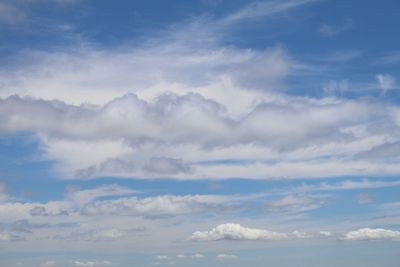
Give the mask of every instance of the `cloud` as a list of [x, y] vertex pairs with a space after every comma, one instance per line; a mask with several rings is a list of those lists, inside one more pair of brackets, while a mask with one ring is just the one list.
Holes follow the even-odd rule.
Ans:
[[191, 240], [200, 241], [206, 241], [229, 240], [252, 240], [275, 241], [288, 240], [290, 239], [303, 238], [304, 234], [296, 231], [290, 234], [284, 233], [273, 232], [268, 230], [244, 227], [239, 224], [225, 223], [227, 224], [221, 224], [209, 231], [200, 231], [194, 232], [190, 238]]
[[331, 37], [335, 36], [339, 34], [348, 30], [352, 29], [354, 26], [353, 22], [350, 20], [346, 20], [345, 22], [340, 25], [332, 25], [324, 23], [319, 27], [318, 31], [322, 36]]
[[82, 214], [91, 215], [91, 216], [104, 214], [119, 215], [143, 216], [147, 218], [159, 218], [171, 216], [175, 216], [205, 212], [214, 208], [217, 210], [219, 206], [224, 206], [224, 200], [229, 203], [229, 198], [219, 197], [220, 196], [194, 195], [185, 195], [181, 196], [177, 195], [161, 195], [159, 196], [140, 198], [135, 197], [127, 198], [121, 198], [113, 200], [98, 201], [90, 203], [82, 207], [81, 210]]
[[400, 63], [400, 51], [395, 51], [393, 52], [387, 53], [386, 55], [382, 56], [382, 57], [378, 62], [378, 63], [383, 64], [396, 64]]
[[155, 257], [159, 260], [169, 260], [169, 257], [165, 255], [159, 255]]
[[10, 196], [7, 193], [7, 185], [5, 183], [1, 182], [0, 183], [0, 203], [5, 202], [8, 200], [10, 200]]
[[318, 233], [322, 236], [328, 237], [332, 236], [332, 233], [329, 231], [321, 231]]
[[74, 265], [78, 267], [87, 267], [104, 266], [109, 266], [113, 265], [113, 263], [109, 261], [104, 260], [102, 261], [74, 261]]
[[370, 203], [374, 202], [374, 198], [372, 194], [371, 193], [363, 192], [364, 193], [360, 193], [356, 196], [356, 200], [358, 204], [362, 205], [366, 204], [370, 204]]
[[325, 96], [337, 96], [335, 95], [341, 96], [350, 88], [348, 80], [332, 81], [332, 80], [328, 82], [323, 84], [323, 88], [322, 89]]
[[90, 239], [92, 241], [114, 241], [123, 236], [123, 232], [121, 230], [113, 228], [114, 229], [109, 229], [100, 231], [94, 234], [93, 235]]
[[400, 231], [391, 230], [379, 228], [363, 228], [361, 229], [349, 232], [348, 233], [344, 235], [343, 240], [347, 240], [351, 241], [356, 240], [378, 240], [383, 239], [396, 241], [400, 241]]
[[302, 195], [298, 196], [294, 195], [289, 195], [280, 199], [268, 201], [266, 204], [269, 210], [276, 211], [299, 212], [302, 212], [313, 209], [319, 208], [323, 203], [320, 199], [318, 199], [315, 197]]
[[21, 241], [25, 240], [25, 238], [21, 236], [12, 234], [2, 231], [0, 231], [0, 241]]
[[187, 258], [186, 257], [186, 255], [182, 254], [178, 254], [177, 253], [176, 258], [181, 259]]
[[57, 264], [56, 261], [46, 261], [42, 263], [41, 264], [40, 266], [44, 267], [48, 267], [55, 266]]
[[376, 77], [379, 87], [385, 95], [385, 93], [389, 90], [397, 88], [396, 81], [395, 77], [392, 76], [388, 74], [377, 74]]
[[97, 187], [93, 189], [81, 190], [70, 190], [67, 194], [67, 198], [73, 202], [79, 205], [83, 205], [93, 201], [100, 198], [109, 197], [113, 197], [131, 195], [137, 193], [137, 191], [133, 190], [123, 187], [113, 184], [115, 185], [106, 185]]
[[[223, 105], [197, 94], [177, 95], [166, 95], [149, 102], [131, 94], [114, 100], [101, 107], [73, 106], [58, 102], [12, 97], [0, 101], [0, 112], [8, 115], [0, 118], [3, 122], [0, 131], [5, 132], [36, 131], [40, 132], [39, 138], [43, 143], [44, 156], [50, 160], [56, 160], [56, 167], [62, 176], [80, 178], [110, 176], [150, 178], [170, 177], [179, 179], [200, 178], [237, 178], [318, 177], [348, 175], [381, 173], [382, 168], [388, 176], [399, 173], [398, 165], [387, 162], [368, 163], [361, 160], [348, 160], [349, 156], [374, 145], [370, 140], [380, 138], [380, 133], [365, 129], [361, 135], [352, 131], [361, 125], [375, 121], [387, 121], [389, 129], [384, 134], [393, 136], [398, 126], [393, 121], [393, 113], [397, 111], [386, 105], [374, 108], [368, 103], [349, 100], [315, 100], [299, 98], [284, 98], [275, 103], [260, 103], [242, 119], [234, 119], [230, 117]], [[344, 148], [343, 154], [336, 156], [331, 148], [336, 143]], [[227, 164], [223, 161], [232, 157], [245, 164]], [[204, 164], [205, 159], [212, 164]], [[141, 125], [140, 129], [134, 125]]]
[[400, 186], [400, 181], [394, 180], [373, 180], [365, 178], [361, 180], [347, 180], [335, 183], [329, 183], [325, 182], [318, 184], [305, 184], [297, 188], [296, 191], [300, 191], [304, 192], [309, 191], [324, 191], [347, 190], [368, 189], [379, 188], [392, 187], [396, 187]]
[[[387, 140], [398, 141], [399, 120], [395, 120], [399, 109], [389, 104], [356, 99], [302, 97], [285, 94], [285, 81], [299, 70], [299, 64], [282, 45], [260, 49], [248, 49], [226, 45], [219, 30], [208, 26], [222, 23], [217, 19], [197, 17], [158, 33], [158, 37], [139, 44], [125, 44], [111, 50], [85, 45], [59, 51], [28, 51], [16, 56], [16, 64], [1, 70], [0, 133], [30, 132], [38, 141], [42, 159], [50, 161], [58, 177], [85, 179], [104, 177], [198, 179], [249, 178], [254, 179], [303, 178], [372, 175], [399, 175], [400, 166], [393, 162], [370, 162], [353, 156]], [[237, 11], [231, 12], [224, 17], [228, 22], [281, 13], [314, 2], [306, 0], [254, 2]], [[344, 80], [326, 86], [327, 90], [344, 90], [351, 85]], [[358, 55], [355, 51], [335, 55], [341, 61]], [[382, 123], [386, 125], [385, 130], [377, 131]]]
[[219, 254], [216, 256], [216, 260], [220, 261], [231, 260], [235, 260], [239, 258], [238, 256], [231, 254]]
[[271, 1], [257, 1], [250, 4], [242, 8], [238, 11], [230, 14], [221, 20], [224, 23], [236, 23], [248, 19], [253, 19], [259, 17], [263, 17], [272, 16], [281, 13], [286, 12], [297, 7], [316, 2], [316, 0], [292, 0], [278, 1], [275, 0]]
[[[25, 218], [22, 220], [15, 221], [9, 221], [18, 229], [29, 231], [33, 228], [39, 228], [47, 224], [32, 224], [28, 222], [27, 218], [39, 220], [44, 216], [52, 216], [54, 220], [64, 220], [76, 216], [130, 216], [143, 217], [149, 219], [154, 219], [170, 217], [218, 212], [226, 210], [230, 207], [234, 207], [238, 211], [242, 208], [241, 203], [260, 197], [256, 195], [245, 196], [241, 195], [159, 195], [147, 197], [129, 196], [124, 196], [134, 194], [138, 191], [112, 184], [110, 185], [104, 185], [89, 189], [70, 189], [65, 196], [66, 200], [56, 201], [51, 201], [44, 203], [27, 202], [25, 203], [11, 202], [0, 204], [0, 217], [4, 217], [10, 220], [14, 218]], [[116, 229], [112, 228], [102, 228], [101, 231], [90, 232], [86, 234], [79, 234], [86, 239], [97, 240], [113, 239], [122, 235], [124, 229]]]
[[201, 259], [205, 258], [205, 255], [198, 253], [191, 255], [190, 258], [195, 259]]

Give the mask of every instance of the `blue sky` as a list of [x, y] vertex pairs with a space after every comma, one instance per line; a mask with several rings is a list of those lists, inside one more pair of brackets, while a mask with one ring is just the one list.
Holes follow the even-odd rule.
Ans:
[[109, 266], [271, 266], [375, 266], [399, 267], [400, 231], [400, 48], [398, 1], [260, 0], [139, 1], [73, 0], [0, 0], [0, 266], [86, 267]]

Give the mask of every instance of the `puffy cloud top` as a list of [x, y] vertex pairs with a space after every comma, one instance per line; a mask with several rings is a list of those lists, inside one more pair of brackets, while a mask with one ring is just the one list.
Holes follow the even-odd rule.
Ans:
[[372, 240], [385, 239], [397, 241], [400, 241], [400, 231], [391, 230], [380, 228], [361, 228], [361, 229], [353, 231], [351, 231], [346, 234], [345, 235], [343, 239], [346, 240]]
[[198, 231], [193, 233], [191, 237], [192, 240], [203, 241], [229, 240], [263, 240], [268, 241], [285, 240], [305, 237], [304, 233], [296, 231], [290, 234], [284, 233], [275, 232], [267, 230], [261, 229], [243, 227], [239, 224], [228, 223], [224, 224], [221, 224], [209, 231]]

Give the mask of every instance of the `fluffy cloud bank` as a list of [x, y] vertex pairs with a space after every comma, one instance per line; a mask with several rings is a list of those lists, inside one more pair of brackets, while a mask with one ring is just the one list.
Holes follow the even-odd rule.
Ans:
[[389, 240], [400, 241], [400, 231], [391, 230], [380, 228], [361, 228], [361, 229], [349, 232], [343, 237], [343, 240], [377, 240], [384, 239]]
[[303, 233], [296, 231], [292, 233], [280, 233], [262, 229], [250, 228], [244, 227], [239, 224], [225, 223], [227, 224], [221, 224], [209, 231], [200, 231], [194, 232], [190, 238], [196, 241], [205, 241], [228, 240], [253, 240], [276, 241], [303, 238], [307, 237], [305, 233]]
[[[378, 159], [358, 155], [362, 152], [374, 153], [374, 148], [396, 138], [399, 129], [400, 113], [397, 108], [358, 101], [326, 99], [320, 100], [282, 96], [278, 99], [271, 99], [258, 104], [240, 119], [232, 117], [223, 104], [198, 94], [189, 93], [184, 95], [165, 94], [152, 101], [146, 101], [132, 94], [113, 100], [103, 106], [73, 106], [61, 102], [22, 98], [16, 96], [0, 100], [0, 132], [9, 133], [24, 131], [34, 132], [41, 142], [45, 157], [57, 162], [56, 168], [62, 176], [85, 178], [105, 176], [136, 177], [140, 178], [169, 177], [179, 179], [222, 178], [265, 178], [328, 177], [346, 175], [395, 175], [400, 173], [398, 162], [387, 161], [385, 155], [378, 154]], [[385, 132], [378, 130], [377, 120], [386, 124]]]
[[[285, 78], [304, 70], [304, 66], [295, 60], [285, 48], [278, 46], [261, 49], [247, 49], [224, 45], [219, 32], [227, 26], [254, 16], [268, 16], [287, 11], [313, 1], [299, 1], [258, 3], [252, 4], [219, 20], [198, 18], [160, 33], [160, 37], [141, 45], [132, 45], [108, 51], [86, 46], [61, 52], [25, 52], [18, 61], [24, 63], [0, 70], [0, 133], [29, 132], [38, 138], [43, 158], [50, 160], [61, 178], [127, 177], [141, 178], [208, 179], [243, 178], [259, 179], [294, 178], [315, 178], [340, 176], [383, 175], [387, 176], [400, 174], [398, 151], [391, 145], [399, 143], [400, 111], [397, 105], [362, 99], [324, 98], [285, 94]], [[382, 75], [384, 88], [390, 88], [392, 83]]]

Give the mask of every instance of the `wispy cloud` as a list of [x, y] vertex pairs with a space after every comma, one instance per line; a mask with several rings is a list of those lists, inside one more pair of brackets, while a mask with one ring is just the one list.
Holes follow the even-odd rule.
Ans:
[[319, 1], [317, 0], [285, 0], [283, 1], [272, 0], [268, 1], [259, 1], [252, 3], [236, 12], [231, 13], [221, 20], [224, 23], [234, 23], [239, 22], [243, 20], [249, 19], [253, 19], [259, 17], [265, 17], [275, 15], [281, 13], [286, 12], [297, 7]]
[[400, 186], [400, 181], [394, 180], [396, 181], [375, 180], [365, 179], [360, 180], [347, 180], [335, 183], [326, 183], [326, 182], [318, 184], [308, 185], [303, 185], [297, 188], [300, 191], [325, 191], [346, 190], [369, 189], [377, 188], [392, 187], [396, 187]]
[[387, 93], [390, 90], [397, 88], [396, 79], [394, 76], [387, 74], [379, 74], [375, 76], [378, 83], [379, 88], [381, 89], [383, 94]]
[[352, 20], [347, 20], [343, 23], [338, 25], [327, 24], [325, 23], [320, 26], [318, 30], [319, 33], [323, 36], [328, 37], [332, 37], [340, 34], [344, 32], [353, 28], [354, 28], [354, 24]]

